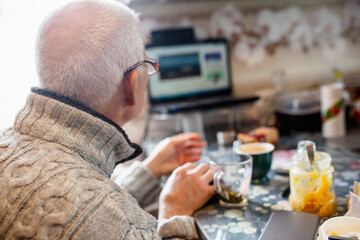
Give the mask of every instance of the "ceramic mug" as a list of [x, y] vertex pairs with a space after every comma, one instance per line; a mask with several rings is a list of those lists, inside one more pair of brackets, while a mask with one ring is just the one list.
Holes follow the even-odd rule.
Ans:
[[257, 184], [263, 184], [268, 182], [269, 180], [267, 176], [271, 168], [272, 160], [272, 155], [275, 148], [272, 144], [264, 142], [260, 142], [250, 143], [241, 144], [238, 140], [233, 143], [233, 151], [237, 154], [250, 154], [253, 159], [253, 166], [252, 183]]
[[328, 240], [328, 237], [332, 235], [337, 236], [345, 237], [350, 239], [360, 239], [360, 219], [355, 217], [345, 216], [339, 216], [337, 217], [331, 218], [325, 221], [319, 228], [318, 233], [319, 235], [318, 240]]

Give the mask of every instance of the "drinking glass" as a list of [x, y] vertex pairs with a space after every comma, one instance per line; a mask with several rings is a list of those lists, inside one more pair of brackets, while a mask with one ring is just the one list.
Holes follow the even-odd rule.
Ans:
[[158, 114], [152, 114], [148, 116], [145, 125], [144, 136], [142, 140], [142, 146], [144, 149], [147, 156], [152, 152], [157, 144], [161, 141], [168, 137], [178, 134], [182, 132], [181, 117], [180, 115]]

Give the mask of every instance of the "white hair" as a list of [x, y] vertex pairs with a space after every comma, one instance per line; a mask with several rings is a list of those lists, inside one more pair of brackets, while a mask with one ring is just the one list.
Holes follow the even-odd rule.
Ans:
[[125, 70], [144, 58], [144, 38], [138, 16], [135, 12], [123, 4], [115, 1], [83, 0], [69, 4], [58, 10], [45, 20], [39, 31], [36, 50], [37, 69], [40, 80], [40, 86], [46, 89], [71, 98], [84, 104], [93, 109], [97, 109], [110, 100], [120, 84]]

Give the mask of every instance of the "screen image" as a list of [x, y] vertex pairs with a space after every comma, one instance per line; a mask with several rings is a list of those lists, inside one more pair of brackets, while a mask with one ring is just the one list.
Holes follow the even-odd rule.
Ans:
[[192, 53], [188, 54], [171, 56], [162, 56], [158, 58], [161, 67], [160, 70], [160, 76], [161, 80], [167, 80], [192, 77], [199, 76], [201, 75], [201, 71], [199, 55], [198, 53]]
[[219, 52], [215, 52], [213, 53], [206, 53], [205, 56], [206, 61], [215, 61], [213, 62], [221, 61], [221, 54]]
[[150, 100], [156, 101], [161, 100], [169, 100], [178, 98], [195, 96], [223, 91], [231, 88], [231, 82], [229, 68], [229, 59], [227, 46], [226, 42], [220, 41], [218, 42], [200, 42], [191, 44], [147, 47], [147, 53], [148, 57], [158, 59], [160, 66], [159, 74], [150, 77], [149, 82], [149, 92]]

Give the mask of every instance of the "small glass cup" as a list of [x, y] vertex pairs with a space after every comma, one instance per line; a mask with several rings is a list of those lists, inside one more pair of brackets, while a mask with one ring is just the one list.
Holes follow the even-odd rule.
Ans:
[[176, 115], [160, 114], [152, 114], [147, 117], [143, 138], [141, 143], [146, 155], [149, 156], [154, 149], [160, 142], [166, 138], [183, 132], [181, 124], [181, 116]]
[[216, 191], [220, 196], [220, 203], [222, 206], [229, 207], [246, 206], [248, 201], [247, 196], [250, 187], [252, 172], [252, 157], [248, 154], [243, 154], [225, 153], [214, 158], [213, 158], [210, 164], [215, 173], [214, 176], [214, 184]]

